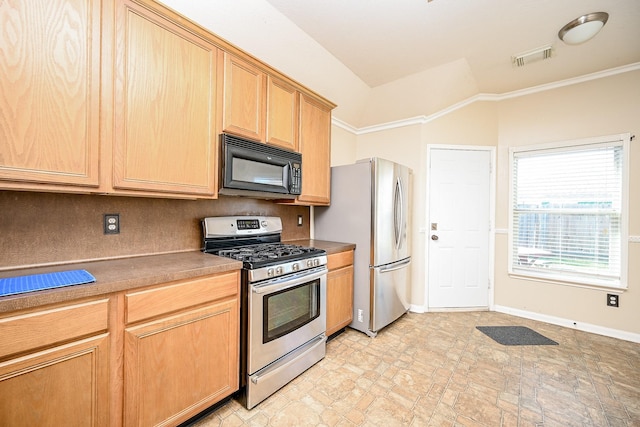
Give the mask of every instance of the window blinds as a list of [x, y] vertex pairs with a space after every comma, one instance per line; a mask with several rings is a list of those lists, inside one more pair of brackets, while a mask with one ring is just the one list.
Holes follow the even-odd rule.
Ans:
[[623, 141], [611, 143], [583, 145], [555, 148], [513, 152], [512, 163], [512, 238], [511, 268], [512, 272], [542, 276], [571, 281], [619, 286], [621, 281], [622, 238], [623, 156]]

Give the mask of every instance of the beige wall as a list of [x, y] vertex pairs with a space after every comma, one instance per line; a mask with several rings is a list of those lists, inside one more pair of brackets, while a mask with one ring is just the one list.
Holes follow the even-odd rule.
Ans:
[[[382, 157], [408, 166], [413, 170], [412, 191], [412, 230], [411, 234], [412, 244], [412, 293], [411, 302], [414, 310], [423, 310], [425, 305], [426, 267], [426, 236], [427, 206], [426, 199], [427, 189], [426, 185], [427, 175], [427, 144], [455, 145], [495, 146], [497, 139], [497, 108], [495, 102], [477, 102], [426, 123], [399, 127], [360, 135], [357, 140], [357, 159], [369, 157]], [[335, 140], [331, 148], [335, 147]]]
[[[414, 230], [424, 227], [425, 210], [424, 195], [425, 167], [424, 163], [426, 144], [492, 145], [498, 148], [496, 227], [506, 229], [508, 212], [506, 208], [508, 175], [508, 146], [626, 132], [639, 133], [640, 114], [637, 101], [640, 82], [636, 72], [501, 101], [478, 102], [423, 124], [365, 134], [334, 127], [332, 139], [332, 161], [334, 165], [349, 163], [358, 158], [370, 156], [389, 157], [414, 168]], [[370, 88], [335, 58], [263, 0], [250, 0], [226, 5], [222, 2], [161, 0], [217, 34], [280, 70], [338, 104], [333, 116], [353, 127], [372, 126], [423, 115], [428, 116], [476, 94], [475, 85], [463, 61], [447, 64], [440, 69], [417, 74], [377, 88]], [[621, 295], [621, 307], [613, 310], [604, 306], [604, 292], [512, 280], [506, 276], [506, 233], [496, 235], [496, 304], [539, 313], [627, 331], [640, 332], [639, 311], [640, 273], [635, 259], [640, 259], [640, 244], [630, 244], [630, 290]], [[638, 172], [633, 172], [631, 179], [631, 235], [640, 235]], [[424, 269], [414, 267], [414, 304], [424, 304]], [[414, 256], [424, 256], [422, 234], [414, 235]], [[632, 144], [631, 160], [636, 171], [640, 170], [637, 141]]]
[[[357, 159], [376, 157], [387, 159], [407, 166], [412, 169], [411, 186], [412, 202], [410, 220], [412, 257], [411, 274], [412, 278], [424, 278], [424, 234], [419, 231], [423, 226], [424, 196], [424, 175], [426, 156], [426, 147], [423, 141], [423, 131], [421, 125], [414, 125], [362, 135], [358, 137], [356, 155]], [[411, 299], [412, 305], [423, 304], [419, 295], [424, 294], [424, 280], [412, 280], [412, 295]]]
[[336, 166], [354, 163], [356, 160], [356, 151], [357, 137], [354, 133], [337, 126], [333, 125], [331, 132], [331, 165]]
[[[630, 132], [633, 136], [640, 134], [640, 72], [636, 71], [601, 79], [498, 102], [499, 159], [496, 226], [505, 230], [508, 226], [508, 147]], [[496, 277], [495, 300], [496, 305], [569, 320], [580, 325], [592, 325], [640, 334], [640, 243], [628, 243], [629, 253], [628, 290], [620, 296], [620, 308], [606, 307], [606, 290], [587, 289], [512, 278], [507, 275], [507, 255], [508, 235], [499, 233], [496, 237]], [[629, 235], [640, 236], [640, 145], [637, 138], [630, 144]]]
[[[429, 119], [422, 125], [412, 125], [363, 134], [357, 137], [356, 158], [378, 156], [406, 164], [414, 170], [413, 201], [413, 285], [412, 304], [416, 307], [425, 306], [425, 236], [427, 209], [425, 201], [426, 183], [426, 146], [432, 144], [497, 146], [496, 216], [495, 263], [495, 305], [515, 311], [535, 314], [542, 318], [566, 320], [588, 330], [609, 329], [636, 334], [640, 332], [640, 243], [629, 243], [629, 289], [620, 296], [620, 308], [606, 307], [606, 290], [583, 288], [510, 278], [507, 273], [508, 185], [509, 181], [508, 160], [508, 147], [622, 133], [640, 134], [640, 71], [633, 71], [605, 78], [496, 101], [478, 101], [440, 117]], [[637, 139], [631, 142], [629, 232], [632, 236], [640, 236], [640, 144]]]

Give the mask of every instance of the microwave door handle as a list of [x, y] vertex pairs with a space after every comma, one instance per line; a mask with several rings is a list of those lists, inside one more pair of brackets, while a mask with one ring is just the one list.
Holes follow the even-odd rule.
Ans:
[[292, 163], [289, 161], [286, 166], [285, 171], [286, 176], [287, 188], [288, 192], [291, 193], [293, 189], [293, 185], [292, 172], [293, 168], [292, 167]]

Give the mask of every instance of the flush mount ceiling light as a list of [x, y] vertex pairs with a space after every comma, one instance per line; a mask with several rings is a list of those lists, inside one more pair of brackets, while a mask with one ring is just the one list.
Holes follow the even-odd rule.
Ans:
[[571, 45], [581, 44], [591, 39], [598, 33], [608, 20], [609, 15], [605, 12], [596, 12], [587, 14], [575, 19], [567, 24], [559, 31], [558, 36], [564, 43]]

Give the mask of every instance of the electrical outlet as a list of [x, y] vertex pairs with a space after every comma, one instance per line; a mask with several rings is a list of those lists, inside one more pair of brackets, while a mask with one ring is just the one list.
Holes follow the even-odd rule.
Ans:
[[607, 306], [614, 307], [619, 307], [619, 295], [615, 294], [607, 294]]
[[119, 214], [104, 214], [103, 219], [104, 234], [119, 234], [120, 230], [120, 223]]
[[357, 319], [359, 322], [363, 322], [363, 311], [362, 309], [358, 309], [357, 312]]
[[298, 215], [297, 218], [297, 224], [298, 226], [302, 226], [303, 224], [303, 217], [302, 215]]

